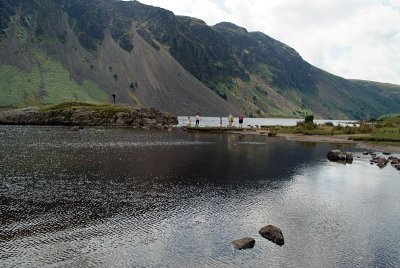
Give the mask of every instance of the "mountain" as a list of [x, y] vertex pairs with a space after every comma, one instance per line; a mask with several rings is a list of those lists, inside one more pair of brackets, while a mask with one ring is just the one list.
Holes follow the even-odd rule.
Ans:
[[302, 117], [309, 112], [324, 118], [340, 118], [361, 119], [375, 117], [389, 113], [400, 112], [400, 86], [367, 81], [347, 80], [324, 71], [309, 64], [292, 48], [260, 32], [249, 32], [243, 28], [226, 21], [210, 27], [199, 19], [175, 15], [167, 10], [142, 4], [137, 1], [89, 0], [0, 0], [0, 107], [17, 107], [26, 105], [51, 104], [67, 100], [94, 102], [111, 101], [114, 93], [118, 102], [142, 106], [149, 106], [180, 115], [192, 114], [198, 111], [204, 115], [225, 116], [230, 112], [237, 113], [241, 109], [249, 116]]

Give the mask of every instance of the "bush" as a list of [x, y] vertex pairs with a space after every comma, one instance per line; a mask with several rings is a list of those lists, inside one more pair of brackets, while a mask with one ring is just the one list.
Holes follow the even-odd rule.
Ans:
[[356, 132], [356, 128], [347, 126], [343, 129], [343, 133], [346, 134], [355, 134]]
[[359, 129], [358, 129], [360, 133], [371, 133], [372, 131], [372, 129], [370, 125], [368, 124], [360, 124], [360, 125]]
[[304, 122], [307, 124], [313, 124], [314, 116], [315, 115], [307, 115], [305, 118]]

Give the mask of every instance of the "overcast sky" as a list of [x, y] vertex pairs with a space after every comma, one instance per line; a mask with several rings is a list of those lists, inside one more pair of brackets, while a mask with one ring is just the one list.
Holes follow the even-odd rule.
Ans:
[[228, 0], [139, 0], [139, 2], [164, 8], [172, 11], [177, 15], [185, 15], [200, 18], [210, 25], [223, 21], [228, 21], [244, 27], [251, 31], [260, 31], [296, 49], [305, 60], [318, 67], [335, 74], [347, 78], [361, 79], [400, 84], [400, 0]]

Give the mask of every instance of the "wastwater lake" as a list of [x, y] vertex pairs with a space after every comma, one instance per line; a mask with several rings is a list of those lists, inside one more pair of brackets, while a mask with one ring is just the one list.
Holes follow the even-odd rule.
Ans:
[[[283, 138], [253, 135], [190, 133], [177, 129], [170, 131], [154, 131], [117, 128], [86, 128], [75, 132], [69, 127], [25, 126], [0, 126], [0, 267], [400, 267], [400, 172], [389, 165], [382, 169], [369, 163], [371, 156], [361, 154], [364, 149], [353, 146], [289, 141]], [[281, 227], [286, 243], [280, 247], [258, 235], [259, 228], [269, 224]], [[337, 149], [354, 153], [353, 164], [331, 163], [326, 157], [328, 150]], [[254, 249], [235, 250], [231, 241], [249, 236], [256, 240]]]
[[[243, 127], [247, 127], [249, 126], [253, 127], [268, 126], [295, 126], [299, 122], [304, 121], [303, 119], [287, 118], [245, 118], [244, 120]], [[225, 127], [228, 125], [228, 119], [225, 115], [225, 117], [200, 117], [199, 126], [215, 127], [219, 127], [222, 119], [222, 126]], [[358, 122], [353, 120], [331, 120], [317, 119], [313, 122], [320, 125], [328, 122], [332, 123], [333, 125], [352, 126]], [[178, 118], [179, 126], [187, 126], [189, 122], [188, 116], [179, 116]], [[232, 126], [239, 127], [238, 120], [235, 116]], [[195, 116], [189, 116], [191, 119], [191, 126], [195, 125]]]

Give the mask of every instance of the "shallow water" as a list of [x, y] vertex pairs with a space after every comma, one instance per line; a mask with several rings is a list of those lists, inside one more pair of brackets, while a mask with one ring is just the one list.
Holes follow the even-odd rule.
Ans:
[[[357, 147], [341, 148], [355, 153], [355, 161], [350, 166], [326, 161], [326, 153], [334, 146], [327, 144], [299, 143], [262, 136], [192, 134], [180, 131], [159, 132], [93, 128], [75, 132], [63, 127], [38, 127], [0, 126], [0, 267], [290, 267], [400, 267], [400, 174], [390, 165], [382, 169], [369, 164], [370, 157], [362, 155]], [[280, 247], [264, 239], [257, 232], [266, 224], [275, 224], [283, 230], [286, 244]], [[249, 235], [257, 240], [254, 249], [240, 251], [234, 250], [231, 241]]]

